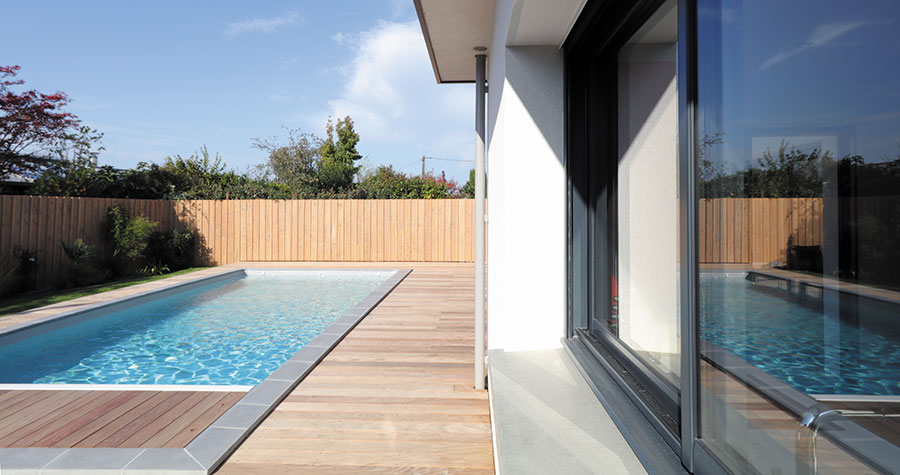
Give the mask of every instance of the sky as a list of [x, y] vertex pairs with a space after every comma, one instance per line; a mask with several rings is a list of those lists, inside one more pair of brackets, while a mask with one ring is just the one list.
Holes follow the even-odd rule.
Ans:
[[739, 169], [756, 164], [766, 151], [777, 151], [781, 141], [807, 152], [816, 147], [838, 158], [859, 154], [869, 163], [897, 160], [900, 155], [900, 42], [897, 35], [900, 18], [900, 2], [885, 0], [869, 0], [862, 9], [859, 3], [839, 0], [819, 0], [815, 2], [787, 2], [780, 0], [701, 0], [698, 4], [700, 19], [698, 36], [699, 100], [702, 135], [723, 134], [720, 159]]
[[412, 0], [311, 0], [255, 2], [171, 1], [140, 2], [2, 1], [4, 23], [0, 33], [0, 64], [21, 66], [18, 78], [27, 82], [17, 90], [64, 91], [72, 100], [69, 109], [87, 125], [105, 133], [100, 163], [122, 168], [134, 166], [141, 161], [158, 163], [173, 155], [189, 156], [205, 145], [211, 153], [219, 153], [229, 167], [241, 172], [265, 160], [264, 152], [252, 148], [252, 138], [287, 137], [287, 128], [323, 136], [327, 117], [352, 116], [361, 139], [358, 148], [369, 167], [389, 164], [407, 173], [420, 173], [422, 155], [456, 160], [427, 160], [427, 168], [464, 183], [468, 176], [474, 157], [474, 87], [467, 84], [437, 85]]

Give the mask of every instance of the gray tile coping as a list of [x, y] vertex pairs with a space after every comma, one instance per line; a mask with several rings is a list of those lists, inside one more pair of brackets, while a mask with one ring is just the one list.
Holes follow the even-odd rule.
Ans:
[[70, 475], [82, 473], [89, 474], [114, 473], [119, 474], [123, 468], [138, 457], [145, 449], [83, 448], [76, 448], [67, 450], [41, 469], [41, 474], [63, 473]]
[[33, 448], [11, 449], [6, 449], [0, 448], [0, 470], [4, 474], [38, 474], [42, 468], [67, 451], [67, 449]]
[[[151, 475], [196, 475], [212, 473], [262, 421], [343, 338], [410, 273], [411, 269], [398, 270], [382, 284], [339, 318], [330, 326], [253, 389], [182, 449], [68, 448], [0, 448], [0, 475], [58, 475], [102, 474]], [[100, 303], [0, 331], [0, 337], [18, 332], [59, 319], [76, 316], [82, 313], [123, 304], [135, 306], [135, 300], [210, 280], [229, 277], [232, 273], [244, 271], [271, 271], [310, 270], [329, 272], [325, 269], [280, 268], [270, 269], [256, 269], [250, 267], [243, 269], [229, 269], [217, 274], [180, 282], [167, 287], [157, 288], [116, 301]], [[336, 269], [342, 271], [388, 271], [391, 269]]]
[[149, 448], [144, 450], [141, 454], [129, 463], [123, 470], [130, 475], [153, 475], [163, 472], [169, 475], [185, 475], [194, 474], [203, 471], [203, 466], [184, 449], [163, 449]]

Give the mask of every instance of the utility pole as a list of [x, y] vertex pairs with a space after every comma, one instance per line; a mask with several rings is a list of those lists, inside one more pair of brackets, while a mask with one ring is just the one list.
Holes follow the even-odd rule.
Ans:
[[426, 158], [424, 154], [422, 157], [422, 161], [421, 178], [424, 179], [425, 177], [425, 160]]

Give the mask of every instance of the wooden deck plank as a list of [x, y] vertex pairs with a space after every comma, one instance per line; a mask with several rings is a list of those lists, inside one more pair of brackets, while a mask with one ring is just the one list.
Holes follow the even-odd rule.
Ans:
[[207, 427], [212, 424], [215, 420], [242, 397], [243, 393], [228, 393], [227, 396], [214, 406], [210, 408], [202, 414], [174, 437], [162, 444], [162, 448], [179, 447], [184, 447]]
[[[75, 417], [67, 419], [64, 424], [35, 442], [31, 447], [57, 447], [61, 441], [75, 434], [106, 416], [117, 408], [123, 407], [133, 401], [141, 393], [134, 391], [120, 391], [116, 392], [110, 392], [115, 397], [107, 404], [101, 405], [96, 407], [92, 410], [81, 412]], [[78, 438], [75, 442], [80, 441]]]
[[2, 418], [3, 423], [0, 427], [4, 434], [0, 437], [0, 447], [6, 446], [7, 443], [11, 443], [17, 439], [16, 434], [22, 428], [36, 421], [50, 412], [84, 396], [84, 392], [67, 391], [69, 392], [56, 392], [48, 397], [41, 399], [40, 401], [14, 413], [5, 413]]
[[192, 393], [186, 392], [175, 392], [173, 393], [163, 393], [162, 401], [151, 408], [148, 405], [144, 407], [148, 410], [142, 412], [138, 417], [111, 433], [104, 439], [98, 442], [96, 446], [101, 447], [120, 447], [127, 440], [138, 433], [148, 425], [152, 424], [168, 412], [174, 409], [184, 400], [190, 397]]
[[72, 446], [78, 448], [99, 447], [104, 440], [128, 425], [141, 416], [167, 399], [170, 395], [156, 391], [150, 393], [149, 397], [114, 419], [109, 421], [94, 432]]
[[241, 393], [224, 393], [224, 397], [217, 400], [203, 411], [191, 418], [192, 413], [186, 413], [184, 417], [184, 427], [177, 431], [170, 428], [177, 428], [175, 423], [152, 438], [147, 442], [147, 446], [152, 447], [158, 446], [162, 448], [179, 448], [184, 447], [207, 427], [239, 400], [244, 395]]
[[78, 418], [81, 414], [94, 412], [98, 409], [102, 410], [118, 395], [114, 392], [91, 392], [91, 394], [81, 398], [74, 403], [68, 405], [61, 411], [55, 414], [51, 412], [34, 423], [29, 425], [28, 431], [21, 431], [23, 436], [13, 443], [10, 447], [36, 447], [37, 442], [47, 437], [66, 425], [74, 417]]
[[51, 396], [53, 392], [35, 392], [11, 391], [10, 396], [1, 402], [0, 403], [0, 418], [4, 418], [9, 414], [13, 414], [38, 401], [43, 398]]
[[0, 448], [70, 448], [77, 447], [182, 448], [247, 393], [241, 392], [184, 391], [86, 390], [47, 389], [17, 390], [2, 394], [15, 403], [8, 406], [19, 410], [0, 412]]
[[[128, 432], [134, 432], [115, 447], [132, 448], [143, 447], [148, 440], [174, 422], [181, 415], [197, 406], [206, 399], [207, 394], [196, 392], [194, 393], [183, 393], [186, 397], [173, 406], [160, 405], [152, 412], [147, 414], [143, 421], [133, 424], [138, 430], [125, 431], [120, 437], [126, 436]], [[170, 398], [170, 401], [176, 401], [176, 398]]]

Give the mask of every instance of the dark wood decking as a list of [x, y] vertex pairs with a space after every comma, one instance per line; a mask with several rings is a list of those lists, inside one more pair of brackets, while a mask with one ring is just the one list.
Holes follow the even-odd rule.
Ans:
[[0, 390], [0, 448], [48, 447], [53, 448], [183, 448], [246, 393], [240, 392], [77, 390]]

